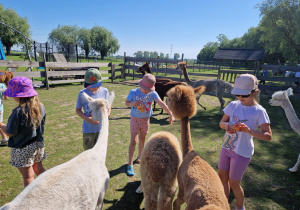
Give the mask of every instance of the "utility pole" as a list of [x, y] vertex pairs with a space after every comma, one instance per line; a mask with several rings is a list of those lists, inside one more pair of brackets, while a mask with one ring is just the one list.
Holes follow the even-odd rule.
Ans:
[[172, 59], [172, 50], [173, 44], [171, 44], [171, 50], [170, 59]]

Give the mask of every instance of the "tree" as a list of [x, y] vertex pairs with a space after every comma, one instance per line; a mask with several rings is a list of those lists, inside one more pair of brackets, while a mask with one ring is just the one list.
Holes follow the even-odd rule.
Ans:
[[160, 59], [164, 59], [164, 53], [160, 53]]
[[149, 51], [144, 51], [143, 56], [144, 54], [144, 58], [150, 58], [150, 54]]
[[180, 55], [178, 53], [174, 53], [174, 60], [178, 60], [179, 57], [180, 59]]
[[[19, 31], [27, 37], [31, 36], [30, 35], [30, 29], [29, 31], [30, 26], [29, 26], [27, 18], [20, 17], [16, 12], [16, 11], [10, 8], [6, 9], [5, 10], [3, 5], [0, 5], [0, 21]], [[18, 44], [25, 44], [25, 40], [23, 36], [19, 33], [16, 33], [15, 31], [8, 27], [1, 24], [0, 25], [0, 36], [2, 44], [6, 47], [6, 51], [7, 55], [10, 55], [11, 49], [13, 45]]]
[[144, 57], [143, 56], [143, 52], [141, 51], [136, 52], [134, 53], [135, 57], [140, 58]]
[[77, 44], [79, 44], [79, 29], [77, 26], [73, 26], [63, 25], [64, 26], [58, 25], [59, 26], [55, 29], [53, 29], [49, 35], [49, 39], [51, 43], [55, 44], [58, 48], [59, 49], [65, 51], [67, 55], [68, 58], [74, 49], [74, 45]]
[[103, 27], [98, 26], [94, 26], [91, 30], [91, 36], [92, 44], [92, 48], [101, 53], [101, 59], [103, 60], [106, 55], [115, 53], [119, 50], [120, 46], [117, 39], [112, 35], [114, 34]]
[[300, 61], [300, 33], [299, 29], [300, 25], [300, 11], [299, 4], [300, 4], [298, 0], [270, 0], [264, 1], [258, 5], [262, 19], [259, 25], [263, 33], [261, 39], [264, 43], [267, 52], [271, 54], [281, 52], [287, 61], [295, 63]]
[[166, 54], [165, 59], [169, 59], [169, 54]]
[[91, 35], [90, 30], [85, 28], [81, 28], [80, 30], [79, 28], [78, 35], [78, 44], [82, 50], [83, 49], [85, 52], [85, 57], [88, 58], [88, 56], [91, 50]]
[[208, 43], [204, 45], [204, 46], [201, 50], [197, 56], [197, 60], [200, 61], [213, 61], [213, 58], [219, 46], [219, 43], [217, 42], [208, 42]]

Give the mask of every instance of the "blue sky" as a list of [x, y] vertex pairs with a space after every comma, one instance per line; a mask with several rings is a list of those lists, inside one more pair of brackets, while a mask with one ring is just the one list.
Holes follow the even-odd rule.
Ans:
[[184, 58], [188, 58], [195, 59], [200, 51], [207, 42], [216, 42], [218, 34], [224, 34], [230, 39], [240, 37], [247, 32], [250, 27], [256, 27], [260, 21], [259, 10], [254, 6], [263, 0], [188, 0], [184, 1], [174, 0], [153, 0], [149, 1], [141, 0], [80, 0], [31, 0], [27, 1], [21, 0], [1, 0], [0, 4], [4, 5], [5, 9], [10, 8], [14, 9], [20, 16], [27, 17], [31, 28], [32, 40], [42, 43], [48, 41], [48, 34], [59, 25], [75, 25], [90, 29], [94, 26], [102, 26], [112, 32], [115, 37], [119, 40], [120, 50], [115, 55], [124, 55], [131, 56], [138, 51], [154, 51], [170, 55], [175, 53], [184, 54]]

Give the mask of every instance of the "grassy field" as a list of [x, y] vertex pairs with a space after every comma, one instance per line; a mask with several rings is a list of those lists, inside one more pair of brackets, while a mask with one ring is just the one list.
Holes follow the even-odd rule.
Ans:
[[[261, 104], [266, 108], [271, 120], [273, 135], [272, 141], [268, 142], [255, 139], [255, 153], [245, 173], [242, 184], [245, 191], [245, 205], [247, 209], [300, 209], [300, 171], [292, 173], [287, 170], [295, 164], [300, 150], [299, 137], [291, 128], [282, 107], [271, 107], [268, 103], [272, 93], [264, 92], [261, 96]], [[134, 210], [143, 208], [143, 195], [134, 193], [140, 182], [139, 165], [135, 164], [134, 168], [136, 175], [132, 177], [126, 176], [126, 166], [128, 159], [128, 149], [130, 138], [129, 124], [130, 118], [130, 109], [125, 106], [125, 100], [130, 90], [137, 87], [136, 82], [128, 81], [120, 81], [113, 84], [104, 82], [103, 86], [115, 91], [116, 97], [114, 102], [110, 119], [108, 149], [106, 163], [111, 176], [104, 202], [104, 209], [126, 209]], [[47, 90], [43, 88], [36, 89], [42, 102], [45, 106], [47, 114], [44, 137], [47, 157], [43, 165], [48, 169], [71, 159], [83, 151], [81, 130], [82, 120], [75, 113], [75, 106], [78, 92], [84, 87], [78, 83], [64, 85], [57, 85]], [[216, 170], [218, 162], [220, 147], [224, 133], [218, 125], [222, 116], [216, 114], [219, 109], [219, 103], [217, 98], [211, 94], [201, 96], [201, 103], [208, 108], [205, 112], [199, 105], [197, 114], [190, 121], [193, 144], [196, 151]], [[23, 190], [22, 178], [19, 172], [9, 164], [11, 150], [7, 147], [0, 147], [0, 206], [10, 201]], [[180, 139], [180, 128], [179, 121], [175, 121], [172, 127], [168, 124], [168, 114], [159, 115], [160, 109], [151, 117], [151, 127], [147, 139], [153, 133], [160, 131], [169, 131]], [[4, 102], [4, 123], [6, 123], [11, 111], [17, 105], [12, 98]], [[291, 100], [297, 115], [300, 116], [300, 109], [299, 98], [292, 96]], [[225, 94], [226, 105], [234, 99], [231, 95]], [[232, 210], [235, 206], [235, 200], [232, 194], [229, 201]]]

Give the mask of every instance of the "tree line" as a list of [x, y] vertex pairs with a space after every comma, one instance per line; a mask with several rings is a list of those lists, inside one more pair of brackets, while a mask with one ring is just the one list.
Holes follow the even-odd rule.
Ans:
[[[85, 55], [87, 58], [91, 51], [99, 52], [103, 61], [105, 56], [118, 52], [120, 46], [117, 38], [115, 38], [112, 32], [103, 27], [99, 26], [94, 26], [93, 28], [89, 29], [83, 27], [79, 28], [78, 26], [58, 25], [58, 27], [52, 30], [48, 38], [51, 44], [54, 44], [60, 50], [64, 49], [68, 53], [70, 50], [70, 46], [77, 44], [85, 53]], [[0, 3], [0, 21], [8, 25], [22, 33], [26, 36], [30, 38], [30, 26], [27, 19], [19, 16], [16, 11], [10, 8], [6, 9]], [[2, 44], [5, 46], [7, 55], [10, 55], [11, 49], [13, 45], [19, 44], [24, 45], [25, 43], [24, 37], [20, 34], [9, 28], [5, 26], [0, 24], [0, 36]]]
[[[158, 55], [160, 59], [170, 59], [169, 54], [164, 55], [164, 53], [157, 54], [159, 53], [155, 51], [154, 52], [144, 51], [138, 51], [133, 54], [135, 57], [142, 58], [158, 58]], [[174, 60], [178, 60], [176, 59], [180, 58], [180, 56], [178, 53], [174, 53]]]
[[269, 1], [264, 1], [260, 4], [256, 5], [256, 7], [260, 12], [261, 19], [257, 27], [252, 27], [241, 37], [229, 40], [224, 34], [220, 34], [217, 38], [218, 42], [210, 42], [206, 43], [197, 56], [197, 60], [202, 61], [212, 61], [215, 53], [218, 48], [249, 49], [265, 49], [264, 62], [269, 64], [290, 63], [300, 63], [300, 11], [299, 0], [267, 0]]

